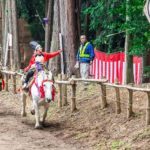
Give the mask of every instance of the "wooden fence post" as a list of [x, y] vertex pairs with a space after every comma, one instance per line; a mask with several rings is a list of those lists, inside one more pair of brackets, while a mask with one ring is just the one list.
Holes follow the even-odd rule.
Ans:
[[5, 91], [9, 92], [8, 91], [8, 74], [5, 74]]
[[148, 100], [147, 101], [147, 105], [146, 118], [146, 125], [150, 125], [150, 92], [147, 92]]
[[76, 82], [75, 82], [71, 85], [72, 89], [72, 93], [71, 104], [71, 112], [75, 112], [73, 111], [77, 110], [76, 105], [76, 85], [77, 87]]
[[[0, 91], [2, 91], [2, 82], [0, 82]], [[0, 78], [0, 80], [1, 80], [1, 79]]]
[[101, 108], [103, 109], [107, 107], [107, 103], [106, 92], [106, 85], [101, 84], [101, 88], [102, 96], [102, 101]]
[[[67, 99], [67, 85], [63, 84], [65, 85], [62, 85], [62, 91], [63, 95], [62, 100], [62, 105], [65, 106], [68, 104]], [[67, 79], [67, 75], [65, 73], [62, 77], [62, 78], [65, 82]]]
[[2, 72], [0, 70], [0, 91], [2, 91], [2, 88], [3, 76]]
[[[62, 106], [62, 84], [58, 84], [59, 90], [59, 94], [58, 103], [58, 107], [61, 108]], [[60, 73], [58, 76], [59, 81], [60, 80], [62, 80], [62, 77]]]
[[15, 95], [16, 93], [16, 75], [12, 75], [13, 85], [13, 91]]
[[129, 100], [128, 98], [129, 102], [128, 100], [128, 106], [127, 117], [130, 118], [133, 114], [133, 110], [132, 106], [133, 102], [133, 91], [128, 89], [129, 95]]
[[121, 113], [121, 109], [120, 96], [120, 92], [118, 87], [115, 88], [116, 96], [116, 113], [119, 114]]

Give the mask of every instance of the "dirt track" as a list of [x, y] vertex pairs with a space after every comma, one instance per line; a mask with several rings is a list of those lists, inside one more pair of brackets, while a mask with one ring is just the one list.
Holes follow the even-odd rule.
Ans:
[[[115, 96], [114, 89], [110, 88], [107, 89], [107, 95], [108, 107], [105, 109], [101, 109], [100, 104], [101, 99], [99, 87], [100, 86], [90, 85], [87, 91], [83, 91], [82, 86], [78, 86], [79, 88], [77, 91], [77, 106], [78, 110], [74, 113], [70, 113], [70, 105], [66, 106], [59, 110], [57, 106], [57, 96], [55, 102], [51, 104], [49, 112], [47, 119], [47, 126], [42, 130], [34, 130], [34, 117], [28, 112], [28, 117], [23, 120], [20, 116], [20, 108], [19, 95], [15, 97], [12, 93], [0, 92], [0, 150], [41, 150], [98, 150], [123, 150], [127, 149], [136, 150], [150, 150], [150, 126], [145, 126], [147, 94], [140, 92], [134, 93], [133, 98], [134, 96], [133, 106], [134, 116], [128, 119], [127, 117], [127, 105], [128, 93], [125, 89], [120, 91], [121, 97], [121, 103], [122, 113], [117, 115], [115, 112]], [[70, 98], [71, 94], [68, 88], [68, 103], [70, 104]]]
[[[27, 119], [23, 119], [20, 117], [19, 104], [19, 100], [13, 98], [15, 97], [8, 95], [8, 93], [5, 93], [1, 92], [0, 95], [0, 150], [42, 150], [76, 150], [76, 148], [72, 145], [65, 144], [62, 140], [56, 137], [54, 131], [52, 134], [51, 131], [53, 130], [57, 130], [58, 127], [59, 129], [59, 125], [54, 123], [55, 124], [50, 123], [44, 130], [35, 130], [34, 127], [34, 121], [27, 117]], [[9, 98], [12, 97], [12, 99]]]

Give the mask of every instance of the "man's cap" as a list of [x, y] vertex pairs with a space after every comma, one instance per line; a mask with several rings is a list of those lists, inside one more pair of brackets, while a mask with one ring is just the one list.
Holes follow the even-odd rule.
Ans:
[[40, 44], [35, 41], [31, 41], [29, 44], [33, 50], [41, 49], [42, 47]]

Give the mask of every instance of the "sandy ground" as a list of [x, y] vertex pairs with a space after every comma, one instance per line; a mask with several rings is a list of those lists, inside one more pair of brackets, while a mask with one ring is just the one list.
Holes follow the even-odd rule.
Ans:
[[15, 95], [5, 92], [0, 92], [0, 150], [58, 150], [150, 150], [150, 126], [145, 126], [146, 114], [147, 94], [140, 92], [135, 92], [133, 96], [133, 108], [134, 114], [132, 118], [127, 118], [128, 98], [128, 90], [120, 90], [121, 100], [121, 107], [122, 111], [121, 114], [115, 114], [115, 103], [115, 89], [107, 87], [107, 97], [108, 107], [104, 109], [101, 109], [101, 91], [99, 85], [91, 84], [85, 91], [81, 84], [77, 86], [77, 111], [73, 113], [70, 112], [71, 92], [68, 87], [68, 105], [58, 110], [57, 103], [58, 96], [55, 102], [51, 104], [47, 119], [46, 127], [42, 130], [34, 130], [34, 117], [28, 112], [27, 117], [22, 119], [20, 116], [20, 105], [19, 94]]
[[31, 120], [28, 116], [25, 120], [20, 117], [20, 110], [19, 103], [20, 105], [19, 98], [19, 94], [18, 97], [14, 96], [4, 92], [1, 92], [0, 95], [0, 150], [51, 150], [74, 150], [78, 149], [76, 148], [72, 145], [67, 144], [62, 140], [55, 136], [55, 132], [51, 133], [52, 130], [57, 130], [58, 127], [59, 129], [59, 125], [54, 123], [49, 123], [45, 129], [41, 130], [35, 130], [34, 127], [34, 115], [33, 117], [29, 116], [33, 119]]

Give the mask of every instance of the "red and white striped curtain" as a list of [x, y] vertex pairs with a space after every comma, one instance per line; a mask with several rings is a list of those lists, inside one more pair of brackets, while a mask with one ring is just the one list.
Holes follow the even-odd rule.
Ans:
[[[91, 64], [90, 73], [95, 79], [98, 79], [107, 78], [110, 83], [114, 83], [114, 81], [118, 80], [120, 84], [123, 84], [125, 79], [124, 75], [125, 69], [125, 54], [122, 52], [120, 52], [112, 54], [106, 54], [106, 53], [95, 50], [95, 58], [92, 65]], [[140, 84], [141, 82], [142, 64], [142, 58], [140, 57], [134, 56], [133, 60], [134, 80], [135, 84]]]

